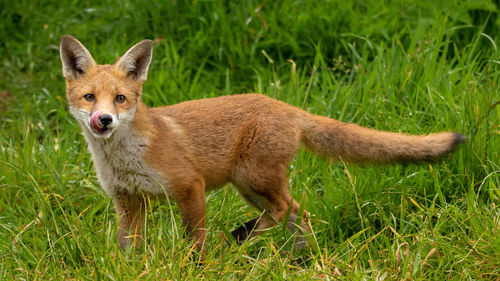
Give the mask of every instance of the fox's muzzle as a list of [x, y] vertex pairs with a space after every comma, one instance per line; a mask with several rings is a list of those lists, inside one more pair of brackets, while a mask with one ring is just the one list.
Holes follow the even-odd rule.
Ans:
[[94, 112], [90, 117], [90, 126], [94, 131], [99, 132], [103, 132], [107, 130], [109, 126], [113, 123], [113, 117], [109, 114], [103, 114], [101, 110]]
[[102, 125], [103, 127], [107, 127], [108, 125], [112, 124], [113, 120], [113, 117], [111, 115], [107, 114], [102, 114], [98, 119], [98, 123]]

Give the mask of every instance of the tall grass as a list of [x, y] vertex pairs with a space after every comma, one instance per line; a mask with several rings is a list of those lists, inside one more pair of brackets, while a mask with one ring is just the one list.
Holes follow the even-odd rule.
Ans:
[[[422, 1], [171, 1], [126, 2], [110, 0], [92, 3], [87, 1], [17, 1], [0, 3], [0, 54], [0, 280], [113, 279], [117, 280], [214, 279], [275, 280], [344, 279], [500, 279], [499, 148], [499, 22], [496, 1]], [[356, 165], [328, 161], [302, 150], [290, 166], [290, 187], [294, 196], [312, 215], [312, 248], [299, 252], [293, 250], [290, 234], [281, 225], [239, 247], [225, 240], [230, 231], [259, 213], [246, 205], [230, 185], [208, 194], [208, 256], [202, 267], [190, 259], [190, 243], [184, 239], [178, 210], [173, 202], [152, 202], [148, 214], [146, 242], [139, 252], [122, 252], [116, 242], [116, 219], [111, 201], [100, 188], [84, 141], [75, 122], [67, 112], [58, 49], [59, 39], [64, 34], [73, 34], [85, 44], [99, 63], [111, 63], [134, 43], [145, 38], [155, 39], [154, 57], [143, 98], [151, 106], [167, 105], [187, 100], [246, 92], [260, 92], [315, 113], [377, 129], [420, 134], [449, 130], [466, 134], [469, 140], [454, 153], [437, 162], [405, 165]]]

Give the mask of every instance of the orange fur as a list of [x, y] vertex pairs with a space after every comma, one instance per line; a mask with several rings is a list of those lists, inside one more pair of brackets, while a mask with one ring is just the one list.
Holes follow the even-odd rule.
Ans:
[[[63, 63], [63, 72], [67, 82], [67, 97], [71, 111], [80, 124], [89, 146], [101, 184], [114, 201], [119, 219], [119, 240], [122, 247], [132, 243], [130, 237], [140, 237], [144, 212], [144, 195], [159, 197], [167, 195], [173, 198], [178, 204], [187, 232], [194, 235], [198, 248], [202, 250], [205, 234], [205, 192], [231, 181], [246, 201], [265, 212], [264, 216], [255, 219], [233, 232], [238, 240], [254, 235], [282, 220], [290, 213], [290, 219], [293, 223], [298, 217], [299, 206], [288, 191], [287, 168], [302, 143], [315, 153], [352, 162], [383, 162], [433, 160], [452, 150], [455, 145], [464, 140], [463, 136], [452, 133], [442, 133], [425, 136], [414, 136], [378, 131], [311, 114], [290, 105], [259, 94], [237, 95], [190, 101], [165, 107], [149, 108], [141, 102], [142, 84], [145, 80], [152, 53], [152, 41], [145, 40], [138, 43], [113, 65], [97, 65], [83, 45], [71, 36], [64, 36], [61, 42], [61, 56]], [[94, 114], [97, 110], [108, 113], [117, 120], [102, 137], [91, 130], [87, 124], [88, 115]], [[113, 99], [119, 94], [124, 95], [127, 100], [119, 104]], [[96, 96], [91, 103], [82, 97], [89, 92]], [[303, 229], [308, 230], [307, 224], [302, 224]]]

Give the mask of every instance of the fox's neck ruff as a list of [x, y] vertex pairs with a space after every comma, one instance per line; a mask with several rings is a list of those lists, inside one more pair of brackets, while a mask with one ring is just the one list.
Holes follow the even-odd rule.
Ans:
[[95, 137], [87, 128], [82, 128], [96, 169], [97, 175], [104, 189], [112, 198], [118, 194], [128, 193], [133, 194], [143, 191], [153, 195], [166, 195], [166, 181], [160, 177], [158, 173], [148, 166], [144, 159], [144, 155], [148, 148], [150, 141], [149, 134], [145, 134], [143, 130], [148, 133], [150, 129], [146, 124], [136, 123], [142, 119], [147, 118], [147, 116], [140, 116], [147, 111], [136, 110], [134, 117], [131, 122], [116, 128], [112, 135], [108, 138], [101, 138]]

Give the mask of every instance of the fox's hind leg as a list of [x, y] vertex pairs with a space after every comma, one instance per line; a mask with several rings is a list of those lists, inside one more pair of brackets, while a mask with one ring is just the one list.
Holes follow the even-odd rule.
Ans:
[[[307, 223], [307, 213], [304, 212], [301, 225], [297, 228], [297, 222], [299, 209], [299, 205], [292, 197], [288, 189], [287, 170], [286, 165], [282, 164], [268, 165], [259, 168], [255, 167], [251, 168], [243, 167], [236, 169], [232, 181], [236, 186], [239, 192], [249, 204], [263, 211], [262, 215], [251, 220], [235, 230], [232, 233], [238, 243], [242, 243], [244, 240], [260, 234], [277, 223], [283, 221], [288, 215], [287, 226], [292, 233], [297, 233], [302, 236], [304, 231], [310, 233]], [[299, 236], [299, 240], [303, 240], [303, 237]]]

